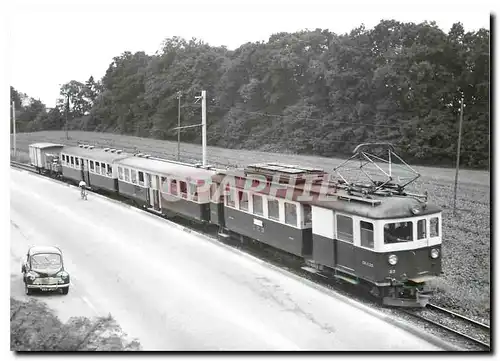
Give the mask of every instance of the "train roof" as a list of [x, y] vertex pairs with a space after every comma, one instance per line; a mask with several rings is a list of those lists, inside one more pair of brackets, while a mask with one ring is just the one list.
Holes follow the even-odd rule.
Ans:
[[186, 179], [207, 179], [212, 177], [216, 172], [212, 170], [197, 167], [194, 165], [175, 162], [171, 162], [167, 160], [162, 160], [158, 158], [146, 158], [133, 156], [117, 161], [116, 163], [122, 166], [144, 171], [147, 172], [160, 175], [173, 175], [180, 176]]
[[133, 156], [132, 154], [123, 152], [119, 153], [115, 152], [111, 152], [109, 148], [87, 148], [76, 146], [64, 148], [63, 153], [76, 156], [83, 158], [110, 163], [120, 159]]
[[39, 149], [43, 149], [55, 147], [64, 147], [64, 145], [60, 144], [44, 142], [39, 142], [41, 143], [36, 143], [30, 144], [30, 147], [38, 148]]
[[63, 255], [62, 254], [61, 250], [57, 247], [53, 246], [33, 246], [28, 250], [29, 255], [31, 255], [43, 253], [55, 253], [61, 255]]
[[[442, 211], [440, 208], [432, 204], [426, 204], [424, 209], [423, 203], [415, 198], [410, 196], [394, 195], [385, 197], [379, 196], [369, 196], [372, 198], [363, 201], [346, 197], [340, 192], [335, 196], [330, 196], [332, 200], [325, 200], [315, 199], [311, 201], [305, 201], [304, 203], [323, 208], [330, 209], [339, 212], [344, 212], [348, 214], [360, 216], [373, 219], [402, 218], [412, 217], [438, 213]], [[419, 212], [415, 215], [412, 211], [413, 208], [418, 208]], [[368, 201], [380, 201], [375, 204]]]

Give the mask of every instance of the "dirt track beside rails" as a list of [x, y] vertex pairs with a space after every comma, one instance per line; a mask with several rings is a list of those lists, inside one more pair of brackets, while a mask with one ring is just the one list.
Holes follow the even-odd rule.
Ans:
[[[453, 216], [453, 197], [455, 170], [450, 168], [421, 167], [412, 165], [422, 176], [410, 190], [421, 192], [429, 191], [429, 201], [443, 208], [443, 266], [445, 274], [436, 283], [438, 290], [434, 303], [475, 318], [484, 323], [490, 323], [490, 176], [488, 171], [460, 170], [457, 201], [457, 215]], [[52, 142], [70, 145], [75, 145], [79, 142], [98, 146], [118, 148], [128, 152], [136, 150], [149, 154], [176, 160], [177, 152], [177, 142], [165, 141], [106, 133], [99, 133], [76, 131], [70, 131], [68, 141], [64, 131], [46, 131], [32, 133], [22, 133], [17, 135], [17, 146], [20, 156], [26, 158], [29, 144], [36, 142]], [[214, 147], [208, 147], [207, 155], [208, 163], [217, 166], [242, 166], [250, 163], [272, 161], [319, 167], [331, 172], [334, 168], [342, 163], [344, 159], [339, 159], [287, 154], [268, 153], [256, 151], [226, 149]], [[201, 145], [182, 143], [181, 148], [181, 161], [201, 163]]]

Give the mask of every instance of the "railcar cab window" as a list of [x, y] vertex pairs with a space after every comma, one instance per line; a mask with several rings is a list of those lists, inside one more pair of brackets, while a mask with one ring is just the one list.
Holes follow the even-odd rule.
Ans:
[[124, 178], [123, 172], [123, 168], [122, 167], [118, 167], [118, 176], [120, 180], [123, 180]]
[[90, 171], [94, 172], [95, 168], [94, 170], [94, 161], [90, 161]]
[[263, 201], [261, 196], [259, 195], [254, 194], [253, 196], [252, 194], [253, 209], [253, 213], [259, 215], [263, 216], [264, 215], [263, 208]]
[[131, 170], [131, 182], [135, 184], [137, 184], [137, 171], [132, 169]]
[[404, 242], [409, 242], [413, 241], [413, 222], [409, 221], [409, 222], [386, 223], [384, 227], [384, 244], [390, 244]]
[[374, 230], [373, 223], [368, 222], [364, 221], [360, 221], [360, 238], [361, 243], [360, 243], [362, 247], [372, 248], [373, 250], [374, 246]]
[[106, 175], [106, 165], [105, 163], [101, 163], [101, 173], [102, 175]]
[[96, 174], [100, 174], [100, 163], [96, 161], [95, 164], [95, 172]]
[[340, 240], [349, 242], [353, 243], [353, 221], [351, 217], [346, 216], [337, 214], [336, 216], [337, 230], [337, 238]]
[[130, 170], [128, 168], [124, 168], [124, 178], [126, 182], [130, 182]]
[[249, 209], [249, 204], [248, 193], [243, 191], [238, 191], [239, 201], [239, 209], [242, 210], [248, 211]]
[[107, 175], [110, 177], [112, 177], [112, 168], [110, 164], [107, 164]]
[[79, 166], [79, 158], [75, 158], [75, 164], [78, 168]]
[[70, 159], [71, 161], [71, 166], [74, 166], [74, 158], [72, 155]]
[[285, 223], [290, 225], [297, 226], [297, 218], [298, 220], [297, 213], [297, 209], [296, 205], [291, 203], [285, 202]]
[[160, 188], [161, 192], [166, 193], [168, 193], [169, 192], [168, 185], [167, 177], [161, 176], [160, 182]]
[[439, 235], [439, 218], [437, 217], [435, 217], [430, 219], [430, 237], [438, 237]]
[[144, 173], [141, 171], [139, 171], [138, 174], [139, 181], [139, 185], [144, 186]]
[[268, 217], [271, 219], [280, 221], [279, 220], [279, 201], [274, 199], [268, 199]]
[[422, 219], [417, 221], [417, 240], [424, 239], [427, 237], [426, 226], [426, 219]]

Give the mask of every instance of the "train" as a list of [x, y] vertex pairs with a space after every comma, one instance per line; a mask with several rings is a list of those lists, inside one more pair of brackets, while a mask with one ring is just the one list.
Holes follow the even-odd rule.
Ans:
[[[166, 217], [174, 215], [207, 227], [215, 227], [219, 239], [235, 238], [263, 245], [300, 260], [302, 269], [325, 278], [351, 284], [364, 290], [388, 307], [425, 307], [435, 290], [429, 283], [442, 275], [442, 209], [428, 201], [428, 194], [414, 194], [407, 191], [407, 185], [419, 177], [418, 173], [410, 180], [392, 176], [390, 160], [398, 158], [413, 171], [396, 153], [393, 146], [387, 143], [360, 144], [354, 151], [354, 155], [334, 170], [338, 177], [319, 168], [271, 162], [252, 164], [243, 167], [225, 168], [184, 163], [137, 152], [131, 153], [115, 148], [102, 148], [87, 144], [72, 146], [50, 143], [34, 143], [29, 146], [30, 163], [39, 173], [74, 183], [84, 180], [90, 189], [126, 199], [150, 212]], [[340, 171], [347, 163], [360, 159], [359, 169], [367, 175], [371, 182], [363, 183], [348, 180]], [[389, 159], [389, 171], [382, 170], [373, 159], [381, 159], [371, 150], [382, 148]], [[375, 180], [366, 169], [366, 164], [388, 176], [386, 180]]]

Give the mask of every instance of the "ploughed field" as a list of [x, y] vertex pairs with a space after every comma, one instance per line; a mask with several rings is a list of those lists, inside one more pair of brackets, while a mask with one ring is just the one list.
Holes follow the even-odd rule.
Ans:
[[[453, 216], [453, 205], [455, 168], [420, 167], [409, 164], [422, 175], [408, 190], [420, 193], [427, 191], [429, 195], [429, 201], [443, 208], [443, 266], [444, 274], [435, 284], [437, 291], [433, 303], [474, 318], [486, 324], [490, 323], [490, 177], [489, 171], [460, 170], [457, 192], [457, 215]], [[111, 147], [131, 152], [138, 151], [160, 157], [177, 160], [177, 142], [167, 141], [105, 133], [70, 131], [68, 140], [64, 131], [43, 131], [32, 133], [21, 133], [16, 136], [19, 161], [27, 161], [28, 149], [29, 144], [37, 142], [51, 142], [69, 145], [84, 143], [102, 147]], [[333, 168], [341, 164], [345, 159], [326, 158], [311, 156], [262, 152], [255, 150], [237, 150], [214, 147], [207, 147], [207, 163], [216, 166], [231, 167], [270, 161], [318, 167], [334, 174]], [[197, 162], [201, 163], [202, 155], [201, 145], [181, 143], [181, 161], [193, 163]], [[355, 175], [352, 171], [342, 171], [343, 176]]]

